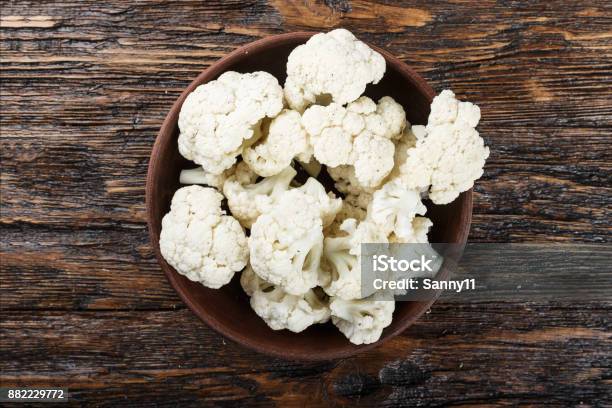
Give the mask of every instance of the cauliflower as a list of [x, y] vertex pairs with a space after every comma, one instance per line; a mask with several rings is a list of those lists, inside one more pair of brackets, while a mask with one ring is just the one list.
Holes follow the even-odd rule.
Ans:
[[240, 278], [240, 282], [241, 286], [247, 295], [251, 297], [255, 291], [262, 290], [266, 290], [273, 285], [263, 280], [256, 274], [254, 272], [250, 264], [247, 264], [241, 274]]
[[[172, 200], [170, 212], [163, 217], [159, 244], [163, 258], [181, 274], [208, 287], [219, 288], [244, 268], [239, 282], [249, 296], [252, 309], [274, 330], [286, 329], [298, 333], [312, 325], [330, 320], [354, 345], [375, 343], [391, 321], [395, 307], [394, 296], [407, 294], [406, 290], [362, 286], [361, 260], [383, 251], [396, 258], [432, 257], [432, 271], [415, 273], [388, 271], [385, 278], [434, 277], [444, 260], [428, 242], [428, 234], [433, 224], [421, 199], [428, 197], [436, 204], [448, 204], [480, 178], [489, 150], [476, 130], [481, 110], [472, 103], [459, 101], [449, 89], [434, 97], [426, 126], [409, 124], [404, 108], [388, 95], [375, 101], [363, 95], [368, 84], [380, 82], [386, 69], [384, 58], [343, 28], [326, 33], [317, 34], [291, 52], [287, 62], [287, 78], [282, 88], [275, 77], [265, 72], [242, 73], [228, 72], [197, 88], [185, 98], [178, 118], [180, 154], [200, 167], [180, 171], [179, 183], [192, 185], [178, 189]], [[324, 166], [342, 199], [327, 191], [315, 177], [328, 181]], [[224, 195], [232, 215], [227, 215], [221, 206]], [[388, 243], [410, 243], [423, 245], [395, 246]], [[361, 246], [366, 243], [377, 243], [376, 247]], [[243, 228], [251, 229], [248, 239]]]
[[180, 188], [173, 196], [170, 212], [163, 217], [159, 245], [164, 259], [180, 273], [193, 281], [199, 282], [208, 287], [216, 289], [228, 283], [236, 272], [241, 270], [246, 265], [248, 258], [247, 240], [244, 232], [238, 221], [221, 210], [222, 195], [214, 189], [195, 185]]
[[200, 166], [196, 168], [182, 170], [179, 177], [179, 182], [182, 184], [200, 184], [216, 188], [222, 190], [224, 184], [228, 177], [235, 173], [236, 166], [232, 166], [231, 168], [226, 170], [221, 174], [214, 174], [207, 172]]
[[344, 234], [340, 228], [340, 227], [344, 221], [350, 218], [359, 221], [363, 221], [366, 217], [366, 210], [356, 206], [352, 204], [345, 199], [342, 203], [341, 210], [337, 213], [333, 222], [324, 229], [324, 236], [329, 237], [333, 237], [338, 236]]
[[[364, 193], [369, 194], [369, 199], [376, 188], [374, 187], [365, 187], [361, 185], [355, 174], [355, 170], [353, 166], [347, 165], [327, 168], [328, 173], [335, 182], [335, 186], [338, 191], [347, 195], [359, 196]], [[410, 127], [406, 127], [400, 135], [399, 139], [394, 140], [395, 144], [394, 157], [393, 161], [394, 165], [391, 171], [383, 181], [383, 183], [399, 176], [401, 165], [405, 162], [407, 155], [407, 150], [416, 145], [416, 138]], [[362, 203], [368, 200], [360, 199]], [[361, 208], [367, 208], [367, 204]]]
[[380, 54], [374, 51], [348, 31], [344, 29], [337, 29], [327, 33], [320, 33], [313, 36], [304, 44], [295, 48], [289, 56], [287, 64], [287, 77], [284, 90], [285, 97], [290, 107], [301, 112], [310, 105], [323, 99], [330, 99], [337, 104], [342, 105], [353, 101], [363, 94], [368, 83], [378, 83], [382, 78], [386, 68], [385, 60]]
[[180, 152], [184, 157], [201, 165], [207, 173], [220, 174], [234, 164], [245, 142], [257, 138], [261, 120], [266, 117], [275, 117], [283, 109], [283, 91], [275, 77], [265, 72], [258, 72], [242, 74], [231, 71], [222, 74], [218, 79], [199, 86], [187, 96], [181, 108], [178, 120], [180, 132], [178, 142]]
[[319, 289], [309, 290], [305, 295], [297, 296], [286, 293], [279, 287], [265, 281], [258, 277], [248, 265], [241, 277], [241, 284], [247, 294], [251, 296], [250, 303], [254, 311], [274, 330], [287, 329], [297, 334], [313, 324], [327, 322], [330, 317], [330, 311], [323, 293]]
[[366, 220], [359, 223], [354, 219], [347, 219], [339, 227], [342, 235], [335, 237], [326, 237], [324, 241], [323, 257], [321, 264], [321, 269], [331, 274], [331, 281], [323, 287], [327, 294], [349, 300], [362, 298], [361, 281], [361, 243], [387, 243], [387, 235], [382, 233], [377, 225]]
[[458, 102], [451, 90], [446, 90], [434, 98], [426, 129], [413, 127], [413, 131], [418, 139], [415, 147], [407, 150], [407, 159], [400, 169], [401, 177], [408, 188], [420, 190], [429, 188], [429, 197], [435, 204], [447, 204], [456, 199], [460, 193], [469, 190], [473, 185], [475, 180], [482, 176], [484, 164], [489, 155], [489, 148], [484, 146], [484, 142], [475, 129], [480, 117], [480, 111], [478, 107], [468, 102]]
[[251, 265], [256, 274], [266, 281], [279, 286], [286, 292], [293, 295], [303, 295], [318, 284], [324, 278], [320, 276], [319, 263], [323, 247], [323, 240], [321, 212], [315, 198], [296, 188], [283, 193], [275, 203], [253, 223], [249, 240], [250, 258]]
[[404, 238], [413, 236], [412, 222], [417, 214], [422, 215], [426, 214], [426, 208], [422, 203], [419, 191], [407, 188], [402, 184], [401, 179], [397, 178], [388, 182], [375, 192], [367, 212], [369, 218], [375, 223], [388, 235], [393, 231], [399, 238]]
[[289, 189], [290, 184], [297, 173], [292, 167], [288, 167], [275, 176], [266, 178], [256, 183], [252, 184], [256, 180], [256, 175], [248, 168], [246, 163], [242, 162], [237, 165], [236, 174], [228, 178], [223, 187], [223, 191], [228, 201], [228, 205], [233, 216], [236, 217], [245, 228], [250, 228], [253, 223], [261, 214], [265, 210], [284, 192]]
[[386, 179], [386, 181], [392, 180], [397, 177], [401, 174], [401, 166], [406, 162], [408, 149], [415, 147], [417, 139], [407, 121], [407, 125], [402, 133], [400, 138], [396, 141], [395, 145], [394, 162], [394, 166], [389, 174]]
[[270, 124], [268, 129], [259, 140], [253, 144], [245, 146], [242, 152], [243, 159], [255, 173], [261, 176], [266, 177], [272, 176], [279, 173], [290, 165], [294, 157], [298, 157], [300, 161], [308, 163], [312, 156], [312, 150], [308, 141], [308, 136], [301, 123], [301, 117], [298, 112], [290, 110], [284, 110], [280, 115], [273, 119]]
[[336, 103], [325, 106], [315, 105], [306, 110], [302, 117], [302, 122], [310, 137], [314, 152], [314, 157], [321, 163], [333, 168], [344, 165], [353, 165], [356, 179], [362, 187], [377, 187], [392, 169], [395, 146], [392, 140], [400, 138], [406, 122], [404, 109], [390, 97], [383, 97], [376, 105], [370, 98], [362, 97], [344, 107]]
[[362, 186], [357, 179], [355, 175], [355, 170], [353, 166], [347, 165], [343, 165], [335, 167], [327, 167], [327, 171], [331, 178], [335, 181], [334, 185], [338, 191], [346, 195], [358, 195], [365, 192], [370, 194], [376, 189]]
[[363, 344], [369, 344], [377, 341], [380, 337], [384, 328], [390, 325], [395, 307], [395, 302], [388, 300], [378, 300], [374, 297], [358, 300], [347, 300], [339, 298], [332, 298], [330, 305], [332, 320], [333, 324], [353, 343], [358, 345]]
[[305, 184], [297, 189], [315, 199], [316, 206], [319, 208], [322, 221], [324, 227], [328, 226], [332, 223], [342, 207], [342, 200], [335, 197], [333, 193], [327, 193], [321, 183], [314, 178], [310, 177]]
[[430, 219], [426, 217], [416, 216], [411, 220], [411, 225], [406, 228], [404, 235], [399, 236], [394, 233], [389, 237], [389, 243], [428, 243], [428, 233], [433, 223]]

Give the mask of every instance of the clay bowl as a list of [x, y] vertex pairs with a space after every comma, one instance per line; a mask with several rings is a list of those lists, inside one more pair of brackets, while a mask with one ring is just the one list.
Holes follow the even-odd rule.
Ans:
[[[177, 145], [178, 131], [177, 119], [184, 98], [199, 85], [215, 79], [222, 73], [229, 70], [244, 72], [263, 70], [275, 75], [280, 83], [284, 83], [287, 57], [293, 48], [305, 42], [313, 33], [296, 32], [269, 37], [246, 45], [227, 55], [200, 74], [184, 91], [171, 108], [159, 132], [150, 158], [146, 189], [147, 218], [151, 242], [158, 260], [170, 283], [188, 306], [197, 316], [222, 335], [256, 351], [288, 359], [319, 360], [342, 358], [376, 347], [405, 330], [427, 311], [435, 299], [425, 302], [398, 302], [392, 324], [385, 329], [379, 341], [373, 344], [358, 346], [352, 344], [330, 323], [312, 326], [299, 335], [285, 330], [273, 332], [250, 308], [248, 297], [241, 290], [238, 273], [230, 284], [218, 290], [211, 290], [180, 275], [162, 258], [159, 248], [159, 239], [162, 217], [168, 212], [172, 196], [179, 187], [179, 174], [182, 168], [194, 168], [194, 164], [181, 157]], [[373, 47], [385, 57], [387, 64], [386, 74], [379, 84], [369, 86], [365, 94], [376, 100], [388, 94], [405, 107], [408, 119], [413, 124], [425, 124], [434, 92], [421, 76], [386, 51]], [[467, 191], [451, 204], [444, 206], [429, 206], [428, 216], [435, 222], [429, 237], [432, 242], [465, 243], [468, 235], [472, 208], [472, 191]], [[443, 267], [441, 275], [447, 274], [447, 268]]]

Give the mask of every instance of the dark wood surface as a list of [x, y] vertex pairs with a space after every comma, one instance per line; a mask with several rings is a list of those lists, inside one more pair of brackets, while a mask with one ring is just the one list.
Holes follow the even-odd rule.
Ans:
[[0, 26], [1, 102], [1, 295], [0, 365], [2, 386], [63, 386], [69, 388], [75, 404], [118, 406], [156, 403], [160, 405], [364, 405], [405, 406], [506, 404], [606, 406], [611, 403], [611, 302], [551, 303], [438, 303], [414, 326], [384, 346], [350, 359], [320, 363], [286, 361], [256, 354], [222, 338], [197, 320], [178, 299], [155, 261], [145, 227], [144, 184], [149, 154], [161, 122], [181, 90], [204, 68], [238, 46], [268, 35], [297, 30], [324, 30], [341, 25], [399, 57], [423, 75], [437, 91], [450, 87], [460, 96], [481, 105], [483, 118], [479, 129], [492, 150], [483, 179], [476, 184], [471, 242], [610, 242], [612, 199], [612, 5], [607, 1], [392, 2], [338, 1], [232, 1], [192, 2], [148, 1], [2, 2]]

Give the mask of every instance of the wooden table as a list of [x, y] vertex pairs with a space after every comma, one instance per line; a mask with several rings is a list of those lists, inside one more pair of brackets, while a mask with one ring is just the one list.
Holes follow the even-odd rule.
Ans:
[[460, 96], [481, 105], [483, 119], [479, 129], [492, 150], [482, 179], [476, 185], [471, 242], [610, 242], [612, 175], [612, 3], [600, 0], [588, 1], [411, 2], [330, 0], [325, 2], [271, 0], [104, 2], [90, 1], [63, 2], [3, 1], [1, 16], [1, 170], [1, 372], [2, 386], [61, 386], [69, 388], [74, 403], [116, 407], [152, 403], [165, 406], [218, 405], [383, 405], [388, 406], [505, 404], [602, 405], [611, 404], [611, 303], [438, 303], [415, 326], [382, 347], [350, 359], [320, 363], [284, 361], [251, 352], [221, 337], [196, 319], [171, 289], [154, 258], [145, 226], [144, 184], [149, 154], [163, 118], [183, 88], [204, 68], [236, 47], [267, 35], [299, 30], [326, 30], [343, 25], [367, 41], [389, 50], [423, 75], [437, 91], [450, 87]]

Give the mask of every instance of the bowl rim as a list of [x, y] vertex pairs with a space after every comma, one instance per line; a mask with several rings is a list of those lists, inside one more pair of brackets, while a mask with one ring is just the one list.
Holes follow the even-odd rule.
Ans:
[[[243, 45], [214, 62], [196, 76], [177, 98], [168, 112], [157, 134], [149, 159], [145, 192], [146, 213], [149, 238], [157, 260], [168, 281], [180, 298], [197, 317], [218, 333], [242, 346], [266, 355], [288, 359], [303, 361], [318, 361], [331, 360], [349, 357], [380, 346], [413, 325], [436, 301], [441, 292], [426, 301], [420, 302], [416, 312], [391, 331], [386, 331], [380, 339], [374, 343], [356, 346], [347, 341], [346, 349], [331, 351], [322, 351], [316, 354], [303, 353], [266, 347], [231, 329], [209, 315], [201, 312], [193, 301], [178, 285], [179, 274], [165, 260], [161, 254], [159, 243], [159, 232], [154, 224], [153, 209], [154, 175], [158, 166], [163, 135], [172, 131], [178, 119], [178, 114], [186, 96], [203, 83], [206, 77], [214, 78], [224, 72], [226, 63], [231, 62], [254, 49], [258, 49], [264, 45], [272, 46], [297, 40], [307, 40], [318, 32], [306, 31], [298, 31], [269, 36]], [[401, 72], [421, 92], [431, 101], [435, 95], [433, 88], [415, 71], [402, 61], [385, 50], [368, 43], [370, 47], [382, 55], [388, 64], [392, 61], [395, 69]], [[471, 190], [464, 192], [464, 206], [467, 210], [463, 221], [466, 225], [459, 237], [459, 244], [465, 245], [471, 225], [473, 206], [473, 195]]]

